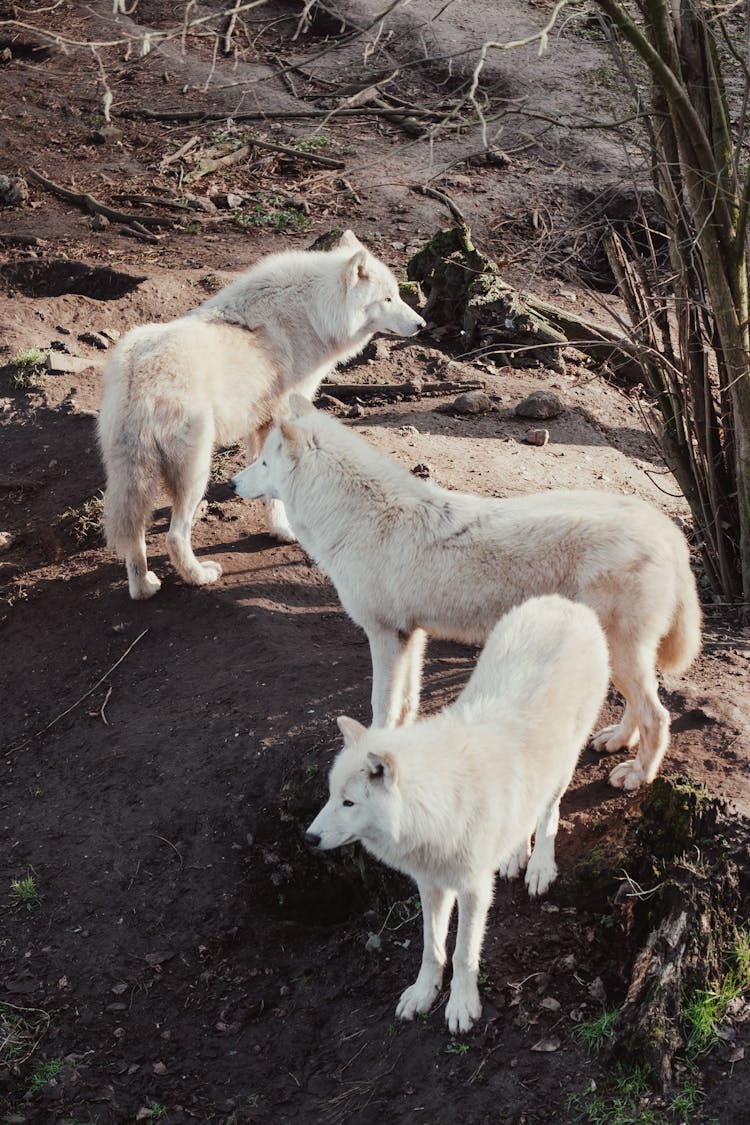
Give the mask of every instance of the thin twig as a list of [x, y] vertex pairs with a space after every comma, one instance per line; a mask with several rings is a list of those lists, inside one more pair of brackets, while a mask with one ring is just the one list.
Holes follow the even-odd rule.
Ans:
[[71, 202], [87, 211], [100, 213], [111, 220], [122, 222], [131, 225], [138, 223], [145, 227], [152, 226], [175, 226], [175, 221], [169, 217], [163, 216], [136, 214], [129, 214], [114, 209], [102, 203], [88, 193], [81, 193], [72, 191], [61, 186], [48, 179], [30, 167], [28, 173], [29, 177], [50, 192], [67, 201]]
[[4, 751], [6, 755], [14, 752], [24, 747], [37, 738], [43, 735], [62, 719], [72, 712], [86, 699], [95, 692], [108, 677], [113, 672], [120, 666], [132, 650], [149, 631], [146, 627], [128, 647], [119, 659], [97, 680], [95, 684], [66, 709], [55, 717], [45, 726], [14, 746]]
[[467, 226], [467, 220], [458, 206], [448, 195], [441, 191], [426, 185], [412, 185], [412, 190], [420, 194], [431, 197], [437, 200], [447, 207], [454, 219], [463, 227]]
[[112, 685], [110, 684], [107, 691], [106, 695], [99, 712], [101, 717], [104, 724], [108, 726], [109, 723], [105, 715], [105, 709], [110, 698], [112, 693], [113, 689]]

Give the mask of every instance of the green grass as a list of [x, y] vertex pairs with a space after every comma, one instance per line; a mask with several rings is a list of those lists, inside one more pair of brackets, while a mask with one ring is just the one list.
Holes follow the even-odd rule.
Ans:
[[31, 1074], [28, 1083], [28, 1091], [32, 1093], [36, 1093], [47, 1083], [57, 1078], [63, 1069], [64, 1065], [64, 1059], [57, 1057], [38, 1064]]
[[590, 1049], [599, 1052], [614, 1041], [615, 1035], [615, 1026], [619, 1013], [618, 1009], [604, 1010], [597, 1018], [582, 1022], [577, 1029], [577, 1035]]
[[28, 875], [24, 878], [16, 879], [11, 879], [11, 896], [15, 905], [23, 907], [27, 910], [30, 911], [41, 904], [41, 895], [36, 885], [33, 875]]
[[326, 134], [317, 134], [302, 138], [297, 138], [290, 142], [290, 147], [302, 152], [313, 152], [330, 146], [332, 142], [331, 136]]
[[683, 1019], [686, 1031], [688, 1052], [702, 1054], [710, 1050], [719, 1040], [717, 1029], [726, 1017], [732, 1002], [750, 991], [750, 931], [740, 933], [737, 944], [731, 955], [731, 963], [719, 987], [696, 990], [686, 999], [683, 1009]]
[[38, 348], [32, 348], [17, 352], [8, 363], [11, 370], [10, 377], [10, 384], [13, 390], [26, 390], [33, 386], [43, 372], [46, 353]]
[[99, 544], [103, 538], [103, 511], [104, 499], [103, 492], [99, 491], [85, 501], [77, 508], [72, 507], [67, 509], [57, 517], [57, 523], [65, 527], [71, 534], [79, 548]]
[[461, 1041], [455, 1038], [451, 1038], [445, 1049], [447, 1053], [461, 1056], [467, 1054], [470, 1048], [470, 1044]]
[[294, 208], [284, 206], [284, 201], [273, 193], [269, 193], [247, 210], [235, 212], [235, 220], [242, 226], [246, 228], [272, 228], [278, 233], [285, 233], [291, 231], [307, 231], [311, 225], [311, 220], [300, 211]]

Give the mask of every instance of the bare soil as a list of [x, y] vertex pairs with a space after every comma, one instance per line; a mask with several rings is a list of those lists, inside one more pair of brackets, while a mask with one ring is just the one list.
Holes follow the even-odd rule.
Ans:
[[[540, 26], [546, 5], [464, 3], [437, 14], [424, 2], [397, 12], [365, 60], [351, 27], [371, 22], [366, 4], [336, 20], [319, 9], [308, 34], [293, 42], [300, 6], [281, 3], [248, 12], [236, 35], [237, 55], [212, 61], [211, 38], [173, 39], [143, 57], [120, 46], [100, 49], [119, 138], [96, 144], [102, 124], [102, 72], [89, 51], [45, 44], [30, 31], [1, 25], [3, 174], [37, 169], [59, 184], [119, 208], [162, 214], [162, 207], [117, 196], [215, 197], [218, 192], [277, 193], [259, 209], [173, 212], [179, 225], [146, 242], [115, 221], [98, 231], [85, 211], [32, 185], [30, 203], [0, 212], [0, 339], [6, 363], [24, 349], [63, 345], [91, 362], [76, 375], [42, 374], [18, 389], [8, 367], [0, 375], [0, 530], [12, 536], [0, 559], [0, 744], [5, 773], [0, 800], [0, 1106], [6, 1123], [166, 1121], [247, 1122], [561, 1122], [579, 1120], [595, 1091], [614, 1096], [618, 1061], [588, 1048], [578, 1028], [622, 1002], [625, 986], [610, 886], [587, 886], [578, 870], [639, 807], [605, 781], [613, 763], [586, 751], [564, 804], [558, 847], [559, 879], [546, 902], [530, 902], [522, 885], [499, 882], [483, 955], [483, 1017], [470, 1036], [450, 1038], [438, 1009], [412, 1025], [395, 1021], [395, 1001], [417, 972], [422, 930], [413, 886], [351, 850], [321, 858], [305, 852], [301, 834], [323, 800], [340, 712], [368, 719], [370, 662], [365, 638], [341, 611], [333, 588], [297, 545], [280, 546], [265, 535], [259, 505], [230, 499], [224, 481], [242, 464], [237, 450], [218, 454], [204, 512], [194, 531], [198, 554], [220, 559], [225, 572], [215, 587], [189, 589], [171, 572], [165, 556], [166, 507], [156, 512], [148, 547], [164, 589], [148, 604], [130, 602], [122, 566], [111, 557], [82, 507], [104, 486], [94, 433], [103, 353], [78, 338], [87, 331], [116, 333], [185, 311], [268, 250], [304, 245], [329, 228], [351, 226], [395, 269], [448, 218], [440, 203], [411, 189], [425, 182], [451, 194], [486, 249], [506, 262], [510, 279], [604, 319], [598, 300], [561, 263], [600, 268], [587, 214], [602, 211], [621, 185], [622, 166], [590, 138], [543, 130], [530, 144], [525, 128], [503, 120], [492, 135], [511, 158], [488, 165], [474, 128], [421, 142], [381, 115], [326, 120], [321, 154], [344, 162], [337, 171], [267, 151], [185, 185], [195, 162], [162, 160], [195, 136], [196, 152], [225, 144], [233, 129], [223, 121], [163, 122], [125, 115], [136, 108], [279, 112], [331, 106], [341, 87], [362, 88], [395, 65], [405, 67], [386, 89], [407, 105], [441, 111], [451, 90], [447, 63], [405, 64], [475, 43], [483, 28]], [[367, 384], [419, 378], [483, 379], [496, 409], [477, 418], [436, 411], [440, 400], [365, 401], [352, 426], [410, 468], [422, 464], [441, 485], [501, 496], [565, 486], [637, 492], [689, 525], [689, 516], [644, 424], [638, 394], [572, 358], [564, 375], [447, 355], [429, 329], [419, 340], [373, 343], [341, 378]], [[666, 764], [750, 816], [748, 630], [704, 586], [705, 650], [687, 675], [663, 685], [674, 736]], [[533, 49], [492, 64], [484, 93], [488, 110], [534, 94], [540, 107], [566, 113], [599, 104], [608, 59], [593, 40], [569, 34], [538, 61]], [[745, 1011], [739, 1007], [718, 1046], [666, 1096], [644, 1095], [630, 1120], [745, 1123], [750, 1102]], [[126, 17], [101, 3], [29, 4], [16, 18], [69, 36], [115, 39], [181, 23], [183, 4], [141, 0]], [[425, 677], [424, 710], [431, 711], [456, 697], [477, 655], [459, 645], [432, 644]], [[543, 448], [530, 446], [514, 405], [538, 387], [557, 391], [565, 406]], [[265, 121], [242, 127], [284, 144], [314, 132], [309, 121]], [[689, 1117], [669, 1106], [690, 1081], [703, 1091]], [[10, 882], [32, 875], [41, 901], [20, 904]], [[304, 230], [286, 215], [290, 198], [311, 210]]]

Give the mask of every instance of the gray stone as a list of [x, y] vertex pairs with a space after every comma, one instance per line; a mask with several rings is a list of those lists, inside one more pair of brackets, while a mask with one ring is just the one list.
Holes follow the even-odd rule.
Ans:
[[528, 430], [525, 439], [526, 443], [532, 445], [542, 447], [548, 444], [549, 438], [549, 432], [547, 429], [537, 428]]
[[45, 359], [45, 366], [52, 374], [77, 374], [90, 367], [97, 364], [96, 360], [67, 354], [59, 352], [49, 352]]
[[93, 346], [99, 350], [107, 350], [109, 346], [109, 342], [102, 334], [91, 331], [87, 331], [78, 335], [78, 340], [89, 345]]
[[559, 417], [564, 411], [564, 406], [558, 395], [551, 391], [545, 390], [541, 390], [533, 392], [517, 405], [515, 410], [516, 416], [539, 420]]
[[473, 390], [462, 394], [457, 397], [452, 404], [451, 409], [455, 412], [462, 414], [477, 414], [484, 413], [492, 409], [492, 404], [490, 398], [484, 391], [478, 390]]
[[27, 203], [29, 198], [29, 189], [26, 180], [18, 176], [12, 176], [0, 175], [0, 205], [5, 206], [18, 206]]

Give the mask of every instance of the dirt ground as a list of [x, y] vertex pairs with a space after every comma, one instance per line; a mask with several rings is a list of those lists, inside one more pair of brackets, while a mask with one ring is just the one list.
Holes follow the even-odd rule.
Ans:
[[[22, 388], [0, 373], [0, 530], [11, 536], [0, 556], [0, 841], [0, 1109], [5, 1123], [171, 1122], [466, 1123], [600, 1121], [745, 1123], [750, 1102], [745, 1011], [737, 1009], [721, 1043], [663, 1097], [644, 1092], [628, 1116], [613, 1116], [618, 1061], [590, 1048], [578, 1029], [623, 1001], [624, 987], [609, 893], [588, 893], [577, 867], [639, 804], [606, 784], [612, 763], [586, 750], [564, 804], [558, 843], [559, 879], [546, 901], [531, 903], [519, 884], [498, 883], [482, 959], [483, 1018], [468, 1036], [450, 1037], [440, 1006], [413, 1025], [395, 1021], [396, 999], [417, 972], [422, 926], [413, 886], [351, 850], [320, 857], [304, 850], [302, 832], [324, 799], [339, 713], [368, 720], [370, 663], [365, 637], [342, 613], [334, 590], [297, 545], [279, 545], [264, 533], [259, 504], [232, 499], [224, 481], [242, 464], [237, 450], [219, 454], [195, 538], [199, 555], [220, 559], [224, 574], [216, 586], [189, 589], [172, 573], [165, 556], [166, 507], [156, 511], [148, 551], [164, 589], [149, 603], [130, 602], [123, 570], [100, 542], [95, 499], [104, 483], [94, 435], [103, 352], [78, 338], [88, 331], [107, 335], [190, 308], [267, 250], [303, 246], [331, 227], [351, 226], [396, 270], [449, 217], [441, 202], [412, 189], [435, 186], [460, 206], [484, 248], [506, 264], [509, 280], [602, 320], [600, 263], [590, 221], [618, 196], [624, 165], [606, 142], [504, 117], [490, 129], [497, 159], [488, 161], [472, 127], [420, 141], [381, 112], [325, 120], [250, 121], [241, 127], [280, 145], [307, 137], [306, 152], [341, 161], [337, 169], [267, 150], [189, 180], [209, 149], [226, 156], [239, 125], [225, 121], [155, 121], [131, 111], [203, 108], [224, 115], [328, 109], [387, 74], [388, 107], [441, 114], [460, 82], [442, 56], [505, 29], [538, 27], [550, 9], [542, 3], [411, 4], [358, 38], [352, 29], [373, 23], [368, 5], [316, 10], [308, 33], [293, 41], [302, 5], [281, 2], [244, 13], [231, 54], [214, 59], [209, 36], [174, 37], [141, 55], [145, 31], [180, 27], [184, 5], [144, 0], [117, 16], [110, 2], [65, 3], [0, 6], [2, 174], [27, 176], [29, 168], [118, 209], [163, 214], [153, 197], [181, 199], [175, 226], [144, 237], [114, 220], [100, 230], [86, 210], [31, 183], [28, 203], [0, 209], [0, 358], [7, 363], [25, 349], [63, 346], [90, 362], [76, 374], [37, 374]], [[511, 368], [441, 351], [441, 333], [429, 328], [415, 340], [372, 343], [342, 378], [368, 384], [416, 378], [481, 379], [496, 408], [476, 418], [436, 411], [446, 400], [365, 401], [353, 425], [377, 447], [447, 487], [505, 496], [562, 486], [637, 492], [691, 527], [688, 511], [658, 456], [633, 389], [618, 386], [592, 366], [570, 360], [563, 375], [540, 367]], [[682, 773], [750, 816], [748, 630], [702, 586], [706, 644], [689, 673], [662, 685], [674, 736], [664, 769]], [[486, 113], [534, 98], [539, 108], [567, 114], [618, 96], [602, 47], [573, 25], [539, 61], [533, 49], [491, 63], [481, 95]], [[454, 698], [473, 668], [476, 651], [443, 643], [430, 645], [423, 708], [430, 712]], [[514, 407], [530, 390], [554, 389], [565, 404], [545, 447], [530, 446]], [[67, 35], [65, 51], [18, 25], [24, 22]], [[10, 883], [32, 876], [39, 900], [20, 903]], [[136, 43], [81, 51], [73, 41], [124, 37]], [[113, 135], [102, 138], [104, 88], [111, 89]], [[690, 1112], [673, 1099], [694, 1085], [700, 1091]], [[246, 201], [227, 210], [220, 197], [245, 192]], [[163, 162], [195, 137], [184, 158]]]

